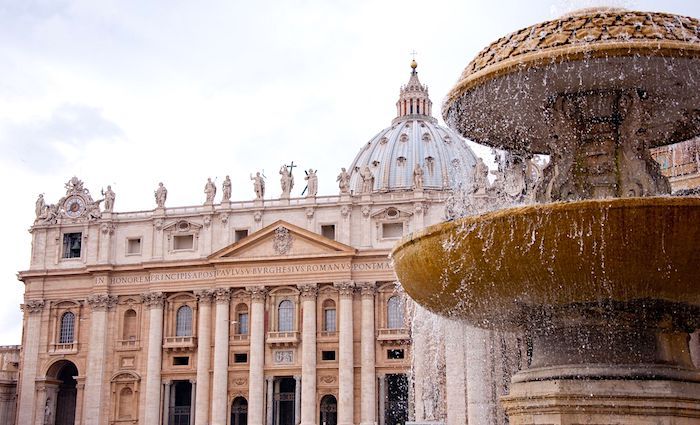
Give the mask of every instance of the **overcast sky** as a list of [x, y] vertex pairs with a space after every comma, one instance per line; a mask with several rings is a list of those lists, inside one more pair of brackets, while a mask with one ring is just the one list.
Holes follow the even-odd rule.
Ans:
[[[263, 169], [268, 176], [268, 196], [279, 196], [278, 179], [274, 177], [281, 164], [293, 161], [301, 167], [318, 169], [320, 194], [337, 194], [335, 179], [340, 167], [347, 167], [361, 147], [394, 118], [399, 87], [408, 81], [411, 51], [416, 50], [420, 80], [429, 86], [437, 117], [442, 99], [469, 61], [488, 43], [508, 33], [577, 8], [591, 6], [590, 1], [412, 1], [194, 1], [0, 0], [0, 170], [4, 243], [0, 244], [0, 344], [16, 344], [20, 342], [23, 287], [15, 272], [28, 268], [31, 238], [27, 230], [34, 219], [34, 201], [39, 193], [44, 193], [48, 203], [55, 203], [64, 193], [63, 185], [73, 174], [82, 179], [94, 195], [110, 183], [117, 194], [115, 211], [153, 209], [153, 190], [161, 180], [169, 190], [167, 206], [201, 204], [206, 177], [216, 178], [218, 184], [229, 173], [233, 182], [233, 199], [240, 200], [254, 198], [249, 174]], [[700, 6], [694, 1], [614, 1], [606, 4], [700, 16]], [[303, 189], [302, 179], [297, 175], [296, 195]]]

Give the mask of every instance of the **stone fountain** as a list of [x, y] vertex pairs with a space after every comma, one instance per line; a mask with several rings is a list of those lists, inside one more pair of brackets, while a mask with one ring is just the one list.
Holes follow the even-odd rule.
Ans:
[[700, 424], [700, 371], [692, 365], [688, 334], [700, 327], [700, 198], [669, 197], [670, 186], [649, 154], [649, 148], [687, 140], [700, 134], [700, 22], [690, 17], [615, 9], [587, 9], [517, 31], [489, 45], [468, 65], [443, 106], [445, 122], [471, 140], [520, 155], [546, 154], [551, 157], [537, 191], [538, 203], [467, 217], [429, 227], [402, 240], [392, 253], [397, 275], [408, 295], [431, 311], [481, 328], [523, 331], [530, 342], [528, 365], [513, 376], [510, 393], [501, 399], [511, 424]]

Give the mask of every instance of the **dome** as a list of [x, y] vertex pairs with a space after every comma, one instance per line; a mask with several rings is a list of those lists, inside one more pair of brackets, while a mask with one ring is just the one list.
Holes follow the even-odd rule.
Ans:
[[440, 126], [431, 114], [432, 104], [429, 98], [427, 86], [422, 85], [418, 79], [417, 72], [412, 62], [412, 71], [408, 84], [401, 88], [397, 108], [397, 117], [392, 121], [392, 125], [376, 134], [359, 152], [347, 170], [350, 174], [350, 189], [355, 193], [362, 193], [362, 178], [360, 174], [367, 166], [374, 176], [373, 192], [381, 192], [407, 190], [413, 189], [413, 177], [416, 164], [423, 169], [423, 189], [428, 190], [447, 190], [452, 188], [452, 183], [456, 176], [470, 175], [477, 159], [462, 137], [450, 129]]

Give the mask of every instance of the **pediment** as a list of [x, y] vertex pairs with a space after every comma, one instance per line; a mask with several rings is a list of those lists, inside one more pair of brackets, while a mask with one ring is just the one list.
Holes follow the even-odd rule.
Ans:
[[176, 220], [168, 223], [163, 226], [163, 231], [167, 232], [182, 233], [198, 232], [203, 226], [199, 224], [185, 219], [180, 220]]
[[297, 226], [282, 220], [279, 220], [237, 242], [214, 253], [209, 257], [209, 261], [221, 261], [272, 258], [295, 258], [329, 256], [342, 256], [355, 254], [354, 248]]

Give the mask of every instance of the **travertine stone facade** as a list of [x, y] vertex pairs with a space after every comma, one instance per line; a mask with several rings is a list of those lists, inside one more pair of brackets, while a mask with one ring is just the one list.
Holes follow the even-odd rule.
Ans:
[[413, 417], [408, 381], [413, 349], [404, 301], [387, 254], [403, 235], [443, 219], [453, 172], [469, 172], [476, 159], [462, 139], [438, 125], [430, 113], [430, 101], [413, 68], [409, 85], [402, 89], [395, 121], [361, 151], [346, 172], [338, 176], [339, 195], [264, 199], [264, 187], [256, 180], [256, 200], [232, 201], [226, 186], [222, 203], [217, 203], [213, 184], [206, 183], [204, 206], [169, 207], [164, 183], [157, 186], [153, 211], [119, 212], [115, 192], [110, 192], [110, 207], [102, 212], [81, 180], [73, 177], [66, 186], [66, 196], [51, 206], [40, 196], [33, 228], [31, 266], [19, 275], [25, 286], [24, 325], [17, 424], [241, 424], [397, 424]]

